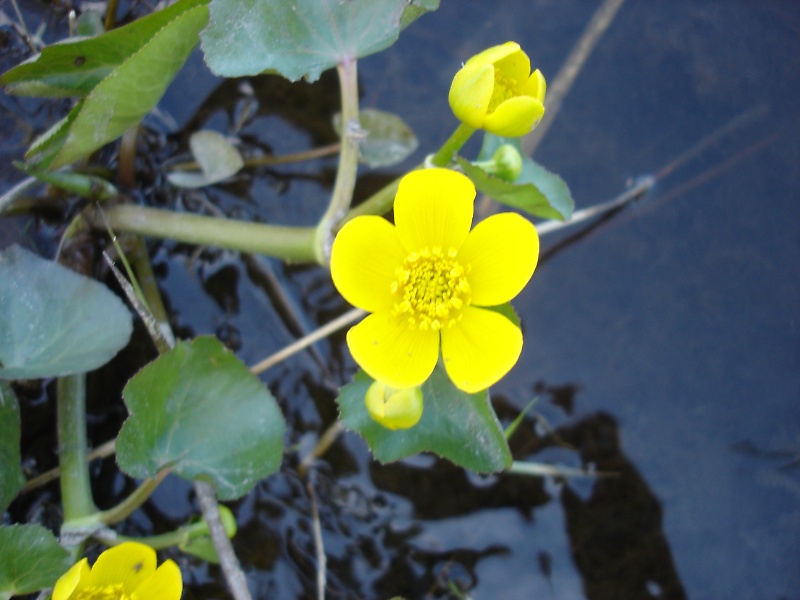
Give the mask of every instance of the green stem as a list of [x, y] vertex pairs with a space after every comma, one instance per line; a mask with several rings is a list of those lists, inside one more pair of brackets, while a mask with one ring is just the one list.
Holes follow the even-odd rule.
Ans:
[[97, 513], [96, 516], [97, 520], [107, 525], [111, 525], [119, 522], [125, 519], [144, 503], [170, 471], [167, 469], [163, 469], [153, 478], [144, 481], [124, 500], [113, 508]]
[[444, 167], [448, 166], [454, 156], [461, 148], [475, 131], [474, 128], [462, 122], [459, 125], [447, 141], [441, 147], [431, 159], [431, 163], [435, 166], [440, 167]]
[[333, 239], [334, 228], [346, 214], [351, 205], [358, 166], [358, 139], [360, 135], [357, 76], [357, 61], [353, 59], [341, 63], [336, 67], [340, 82], [342, 109], [342, 141], [335, 183], [330, 203], [326, 212], [317, 226], [315, 237], [315, 250], [317, 263], [327, 264]]
[[86, 384], [86, 375], [82, 373], [59, 378], [57, 382], [57, 424], [60, 455], [59, 459], [61, 471], [60, 483], [65, 524], [84, 518], [96, 512], [92, 496], [88, 467], [85, 400]]
[[[192, 244], [216, 246], [229, 249], [268, 255], [287, 260], [304, 261], [315, 261], [314, 244], [315, 229], [311, 228], [291, 227], [248, 222], [176, 212], [133, 205], [118, 205], [104, 209], [107, 222], [112, 229], [148, 236], [171, 239]], [[104, 227], [103, 220], [97, 219], [96, 227]]]

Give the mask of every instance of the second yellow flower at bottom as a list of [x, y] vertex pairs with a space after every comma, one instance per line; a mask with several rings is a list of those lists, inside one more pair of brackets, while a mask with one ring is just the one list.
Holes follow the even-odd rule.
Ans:
[[394, 389], [412, 388], [425, 382], [435, 367], [441, 349], [445, 369], [456, 387], [470, 393], [486, 389], [506, 374], [518, 360], [522, 347], [522, 333], [515, 323], [490, 308], [508, 302], [520, 292], [532, 276], [538, 260], [539, 242], [534, 225], [516, 213], [493, 214], [471, 230], [475, 189], [471, 181], [461, 173], [445, 169], [428, 169], [411, 172], [401, 180], [394, 206], [395, 224], [376, 216], [360, 216], [347, 223], [335, 238], [331, 255], [331, 270], [334, 284], [347, 301], [371, 314], [347, 332], [347, 343], [356, 362], [368, 375]]

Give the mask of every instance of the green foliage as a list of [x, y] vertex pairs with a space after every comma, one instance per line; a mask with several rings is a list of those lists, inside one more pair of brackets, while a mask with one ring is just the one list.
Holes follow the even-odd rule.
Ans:
[[0, 253], [0, 366], [0, 379], [39, 378], [66, 375], [94, 370], [107, 362], [128, 343], [132, 330], [130, 313], [118, 297], [99, 282], [78, 274], [54, 262], [45, 260], [16, 245]]
[[72, 562], [67, 551], [62, 548], [50, 531], [38, 525], [13, 525], [0, 528], [0, 597], [31, 593], [40, 589], [53, 586], [58, 578], [71, 567]]
[[123, 471], [136, 478], [150, 478], [166, 467], [187, 480], [202, 479], [210, 482], [221, 499], [235, 499], [245, 494], [260, 480], [278, 469], [281, 463], [285, 422], [274, 398], [263, 384], [216, 338], [204, 336], [189, 342], [179, 342], [175, 347], [145, 367], [128, 382], [122, 395], [131, 414], [123, 426], [117, 441], [117, 460]]
[[[395, 114], [374, 109], [363, 109], [359, 115], [360, 125], [365, 134], [364, 138], [359, 141], [359, 156], [361, 161], [372, 168], [390, 166], [399, 163], [411, 154], [418, 146], [418, 141], [413, 132], [403, 120]], [[341, 138], [342, 132], [341, 114], [337, 113], [334, 118], [334, 127]]]
[[156, 104], [197, 43], [199, 32], [206, 24], [208, 17], [207, 0], [180, 0], [171, 7], [95, 38], [50, 46], [35, 61], [23, 64], [3, 75], [1, 80], [10, 92], [41, 95], [79, 95], [83, 97], [68, 115], [36, 140], [25, 157], [40, 169], [56, 169], [85, 157], [138, 123]]
[[312, 82], [319, 78], [321, 72], [338, 64], [366, 56], [387, 48], [399, 37], [400, 28], [438, 4], [430, 1], [386, 0], [289, 0], [211, 0], [209, 26], [201, 33], [202, 47], [209, 67], [218, 75], [232, 77], [257, 74], [267, 71], [279, 73], [294, 82], [304, 77]]
[[375, 457], [382, 462], [390, 462], [425, 451], [430, 451], [468, 469], [481, 473], [496, 472], [509, 467], [512, 459], [502, 429], [492, 408], [486, 391], [475, 394], [468, 394], [454, 387], [440, 363], [422, 388], [424, 399], [423, 415], [417, 425], [405, 430], [390, 430], [381, 426], [370, 417], [365, 406], [365, 394], [373, 380], [360, 371], [356, 376], [354, 382], [343, 387], [337, 400], [342, 421], [346, 427], [359, 433], [367, 442]]
[[243, 167], [244, 163], [240, 153], [225, 136], [215, 131], [209, 130], [201, 130], [192, 134], [189, 144], [193, 157], [200, 167], [201, 172], [176, 171], [168, 175], [168, 181], [178, 187], [195, 188], [210, 185], [227, 179], [236, 173]]
[[568, 187], [561, 177], [548, 171], [543, 167], [533, 161], [522, 152], [520, 138], [503, 138], [487, 133], [479, 156], [479, 160], [489, 160], [501, 145], [510, 144], [517, 148], [523, 158], [522, 173], [513, 184], [487, 173], [482, 169], [461, 158], [457, 158], [459, 165], [475, 184], [477, 190], [502, 203], [542, 218], [564, 220], [569, 220], [575, 206]]
[[21, 468], [20, 443], [20, 420], [18, 403], [15, 394], [8, 383], [0, 380], [0, 512], [5, 511], [25, 482], [25, 478]]

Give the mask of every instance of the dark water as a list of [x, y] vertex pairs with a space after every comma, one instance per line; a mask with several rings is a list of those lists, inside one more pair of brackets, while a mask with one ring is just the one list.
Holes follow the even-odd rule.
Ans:
[[[561, 482], [508, 476], [480, 478], [427, 456], [384, 467], [372, 463], [366, 445], [354, 434], [344, 434], [317, 466], [311, 479], [319, 505], [328, 565], [328, 598], [452, 597], [451, 585], [476, 598], [625, 599], [629, 598], [800, 599], [800, 100], [800, 5], [790, 0], [753, 2], [627, 0], [584, 66], [535, 158], [569, 182], [579, 209], [613, 197], [642, 175], [656, 176], [656, 185], [646, 199], [605, 221], [543, 237], [543, 261], [516, 304], [527, 338], [520, 363], [492, 392], [501, 418], [509, 421], [537, 394], [541, 399], [513, 442], [514, 458], [575, 466], [588, 463], [617, 477]], [[442, 0], [443, 7], [405, 31], [398, 45], [361, 63], [362, 105], [397, 112], [411, 125], [422, 142], [409, 167], [444, 139], [455, 124], [445, 100], [450, 80], [462, 61], [487, 46], [511, 39], [520, 42], [551, 83], [599, 3], [580, 1]], [[354, 369], [340, 335], [264, 374], [290, 422], [285, 467], [235, 506], [241, 530], [235, 542], [257, 598], [314, 598], [315, 564], [309, 489], [293, 468], [335, 416], [335, 386], [347, 381]], [[218, 333], [251, 364], [346, 309], [323, 271], [156, 242], [152, 251], [178, 334]], [[224, 131], [251, 106], [259, 111], [238, 133], [283, 154], [332, 141], [329, 119], [337, 104], [335, 81], [290, 88], [271, 78], [250, 79], [254, 97], [234, 81], [223, 85], [204, 72], [198, 59], [169, 92], [161, 107], [182, 129], [178, 135], [147, 137], [153, 163], [185, 149], [185, 136], [200, 125]], [[207, 199], [235, 217], [311, 224], [323, 210], [336, 162], [322, 161], [272, 170], [209, 190]], [[127, 526], [131, 534], [179, 525], [193, 510], [190, 486], [169, 480]], [[149, 351], [132, 348], [94, 383], [106, 395], [93, 399], [93, 443], [105, 442], [124, 417], [124, 409], [107, 397], [120, 378], [138, 368]], [[182, 558], [188, 578], [186, 598], [225, 598], [219, 571]], [[204, 209], [197, 194], [171, 193], [158, 177], [144, 177], [142, 197], [156, 204]], [[107, 461], [96, 468], [99, 503], [111, 503], [130, 488]], [[8, 124], [4, 158], [23, 153], [23, 130]], [[13, 235], [47, 248], [40, 221]], [[358, 191], [363, 196], [393, 173], [365, 173]], [[270, 277], [282, 284], [289, 308], [277, 310]], [[30, 418], [48, 418], [40, 399], [24, 410]], [[164, 120], [148, 119], [152, 131], [169, 131]], [[22, 451], [41, 452], [40, 443], [28, 438]], [[307, 107], [302, 118], [288, 108], [299, 103]], [[24, 499], [17, 511], [32, 510], [33, 500]], [[199, 91], [187, 97], [186, 81]]]

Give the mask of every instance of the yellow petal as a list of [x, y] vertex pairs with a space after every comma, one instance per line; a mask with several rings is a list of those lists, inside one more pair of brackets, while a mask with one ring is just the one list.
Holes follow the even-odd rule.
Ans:
[[491, 113], [486, 116], [483, 127], [486, 131], [502, 137], [520, 137], [527, 134], [541, 119], [544, 113], [544, 106], [538, 99], [531, 96], [517, 96], [504, 101]]
[[521, 92], [525, 95], [531, 96], [539, 100], [544, 106], [546, 93], [546, 81], [541, 71], [538, 69], [532, 73], [523, 87]]
[[495, 80], [494, 67], [487, 63], [477, 63], [470, 65], [466, 65], [455, 74], [449, 93], [448, 98], [453, 113], [459, 120], [476, 129], [481, 128], [483, 124], [493, 92]]
[[519, 89], [526, 83], [530, 75], [530, 61], [527, 55], [521, 50], [510, 53], [501, 59], [495, 62], [495, 69], [508, 79], [516, 82]]
[[464, 310], [462, 320], [455, 326], [442, 330], [442, 356], [447, 373], [454, 385], [460, 389], [469, 393], [474, 393], [486, 389], [498, 381], [514, 366], [520, 355], [523, 343], [521, 330], [503, 315], [489, 310], [473, 307]]
[[58, 580], [54, 588], [51, 600], [68, 600], [75, 590], [83, 587], [90, 574], [90, 569], [88, 565], [88, 559], [84, 558], [76, 563], [63, 575]]
[[381, 381], [375, 381], [369, 387], [365, 396], [365, 404], [370, 415], [376, 422], [391, 430], [408, 429], [414, 426], [420, 420], [423, 410], [423, 397], [422, 390], [418, 387], [399, 390], [385, 386]]
[[464, 174], [447, 169], [432, 168], [413, 171], [404, 177], [400, 182], [394, 206], [395, 223], [401, 243], [408, 253], [420, 251], [425, 248], [439, 247], [444, 251], [460, 248], [470, 230], [473, 214], [473, 203], [476, 193], [474, 185]]
[[156, 553], [150, 546], [136, 542], [125, 542], [103, 552], [92, 567], [88, 585], [102, 587], [121, 583], [125, 592], [129, 595], [144, 581], [156, 572]]
[[489, 217], [478, 224], [470, 233], [458, 254], [458, 259], [461, 264], [471, 266], [468, 276], [472, 297], [472, 304], [479, 306], [495, 306], [510, 301], [523, 289], [530, 279], [538, 262], [539, 250], [539, 239], [534, 224], [516, 213], [500, 213]]
[[406, 254], [402, 247], [395, 227], [384, 218], [373, 216], [360, 216], [345, 224], [336, 237], [331, 250], [331, 273], [334, 284], [343, 297], [352, 305], [370, 312], [390, 309], [393, 301], [390, 287], [396, 276], [395, 269], [403, 264]]
[[478, 64], [494, 64], [515, 53], [521, 50], [518, 43], [509, 41], [503, 44], [491, 47], [471, 57], [464, 65], [467, 66]]
[[368, 316], [362, 321], [347, 332], [347, 340], [348, 346], [357, 364], [374, 379], [381, 381], [386, 385], [398, 389], [414, 387], [420, 385], [431, 375], [438, 358], [439, 332], [431, 330], [422, 331], [410, 329], [404, 320], [392, 317], [390, 313], [377, 313]]
[[167, 560], [159, 567], [154, 574], [140, 585], [136, 590], [136, 597], [144, 600], [180, 600], [182, 593], [182, 577], [179, 567], [171, 560]]

